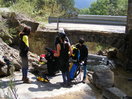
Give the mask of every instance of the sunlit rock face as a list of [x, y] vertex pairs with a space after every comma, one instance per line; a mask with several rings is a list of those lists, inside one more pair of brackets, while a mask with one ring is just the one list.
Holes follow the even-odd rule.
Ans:
[[[21, 68], [21, 60], [19, 55], [19, 51], [9, 46], [4, 42], [3, 41], [0, 37], [0, 76], [6, 76], [10, 74], [8, 74], [9, 72], [10, 67], [11, 67], [13, 66], [15, 70], [20, 70]], [[37, 55], [30, 52], [29, 53], [29, 65], [32, 66], [32, 62], [38, 62]], [[11, 64], [9, 67], [9, 63], [5, 60], [5, 56], [11, 63]]]

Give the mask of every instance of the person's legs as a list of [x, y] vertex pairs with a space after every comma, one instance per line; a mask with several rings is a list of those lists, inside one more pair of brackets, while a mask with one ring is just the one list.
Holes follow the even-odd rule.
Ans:
[[66, 72], [67, 81], [67, 85], [70, 86], [71, 84], [69, 71]]
[[67, 82], [70, 82], [70, 76], [69, 71], [66, 72]]
[[67, 80], [66, 82], [66, 72], [62, 72], [63, 83], [66, 84]]
[[86, 77], [86, 73], [87, 69], [86, 65], [83, 65], [83, 81], [85, 81]]
[[28, 57], [21, 57], [22, 61], [22, 80], [26, 83], [27, 82], [28, 84], [29, 81], [28, 76], [27, 78], [28, 72]]

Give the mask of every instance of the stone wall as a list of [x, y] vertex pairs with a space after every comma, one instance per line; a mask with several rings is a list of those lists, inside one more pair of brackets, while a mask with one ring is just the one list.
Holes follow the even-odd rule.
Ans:
[[73, 44], [78, 42], [79, 38], [82, 37], [86, 40], [84, 41], [90, 42], [94, 42], [104, 44], [109, 45], [113, 47], [120, 48], [124, 47], [123, 46], [125, 35], [124, 33], [119, 33], [105, 32], [101, 31], [103, 32], [95, 31], [85, 31], [71, 30], [66, 30], [66, 34], [67, 34], [71, 42], [72, 44], [73, 42]]
[[45, 49], [46, 47], [54, 49], [55, 48], [54, 45], [55, 36], [57, 35], [57, 32], [53, 31], [45, 31], [41, 30], [43, 31], [36, 31], [36, 32], [31, 34], [29, 38], [29, 40], [31, 51], [39, 55], [47, 52], [46, 51]]

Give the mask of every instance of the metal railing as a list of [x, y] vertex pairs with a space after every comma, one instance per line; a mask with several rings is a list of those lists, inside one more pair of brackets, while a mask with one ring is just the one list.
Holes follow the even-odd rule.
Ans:
[[63, 18], [53, 17], [49, 17], [49, 20], [48, 18], [49, 23], [76, 23], [91, 24], [100, 24], [109, 25], [113, 25], [126, 26], [127, 22], [127, 17], [125, 16], [116, 16], [102, 15], [78, 15], [77, 17], [73, 18]]

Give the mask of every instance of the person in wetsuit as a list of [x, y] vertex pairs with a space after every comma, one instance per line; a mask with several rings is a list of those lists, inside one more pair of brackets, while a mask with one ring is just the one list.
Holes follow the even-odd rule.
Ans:
[[57, 45], [57, 50], [55, 54], [54, 52], [54, 56], [57, 57], [58, 57], [59, 65], [59, 67], [62, 73], [63, 82], [63, 86], [69, 86], [70, 84], [69, 69], [69, 58], [72, 54], [72, 52], [71, 47], [67, 41], [65, 41], [65, 35], [60, 35], [59, 37], [59, 41]]

